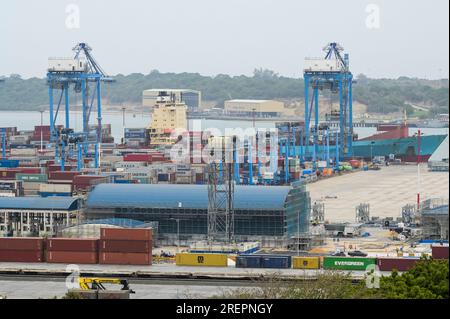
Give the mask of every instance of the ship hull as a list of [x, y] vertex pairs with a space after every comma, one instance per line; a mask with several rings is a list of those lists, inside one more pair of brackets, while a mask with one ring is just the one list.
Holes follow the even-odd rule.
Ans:
[[[387, 157], [391, 154], [405, 162], [416, 162], [418, 159], [418, 142], [417, 137], [407, 137], [403, 138], [398, 138], [375, 140], [361, 140], [353, 142], [352, 154], [351, 158], [359, 158], [370, 159], [376, 156], [382, 156]], [[334, 158], [336, 153], [335, 146], [330, 144], [329, 151], [324, 145], [319, 145], [315, 154], [312, 146], [304, 147], [291, 147], [289, 150], [289, 156], [303, 156], [307, 161], [315, 157], [324, 161], [327, 157]], [[427, 162], [430, 157], [439, 146], [443, 142], [447, 135], [431, 135], [429, 136], [421, 136], [420, 149], [420, 162]], [[285, 154], [285, 146], [280, 147], [281, 154]]]
[[[389, 156], [390, 154], [394, 154], [396, 158], [400, 158], [406, 162], [415, 162], [418, 158], [418, 141], [417, 137], [409, 137], [405, 138], [397, 138], [380, 140], [364, 141], [355, 141], [353, 144], [353, 156], [356, 157], [370, 158], [376, 156]], [[446, 135], [431, 135], [429, 136], [421, 136], [420, 147], [420, 159], [422, 162], [426, 162], [443, 141], [446, 137]]]

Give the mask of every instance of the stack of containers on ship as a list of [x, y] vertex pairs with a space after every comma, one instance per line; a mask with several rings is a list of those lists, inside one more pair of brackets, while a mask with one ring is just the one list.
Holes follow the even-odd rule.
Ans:
[[152, 265], [152, 229], [132, 229], [110, 228], [102, 228], [100, 233], [99, 258], [100, 264], [111, 264], [134, 265]]
[[69, 263], [90, 264], [94, 264], [98, 263], [98, 239], [81, 239], [59, 238], [47, 239], [46, 249], [47, 253], [47, 262], [52, 263]]
[[43, 254], [44, 256], [44, 240], [41, 238], [0, 238], [0, 262], [40, 262], [44, 261]]

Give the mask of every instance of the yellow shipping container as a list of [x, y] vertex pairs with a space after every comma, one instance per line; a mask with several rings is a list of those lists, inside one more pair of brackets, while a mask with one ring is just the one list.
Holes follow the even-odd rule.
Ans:
[[190, 253], [177, 253], [176, 256], [176, 265], [181, 266], [207, 266], [226, 267], [228, 264], [228, 256], [225, 254], [218, 254], [208, 253], [204, 254]]
[[319, 269], [320, 267], [320, 257], [293, 257], [293, 268], [296, 269]]

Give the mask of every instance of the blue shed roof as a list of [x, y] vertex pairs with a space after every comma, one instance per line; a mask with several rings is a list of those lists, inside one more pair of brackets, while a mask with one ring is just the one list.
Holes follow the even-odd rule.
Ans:
[[[93, 191], [89, 194], [87, 201], [87, 208], [105, 208], [126, 207], [149, 208], [153, 207], [162, 208], [188, 208], [207, 209], [208, 205], [208, 190], [206, 185], [187, 185], [165, 184], [100, 184], [95, 187]], [[284, 204], [291, 187], [287, 186], [245, 186], [235, 185], [234, 204], [234, 209], [255, 209], [280, 210], [284, 209]]]
[[44, 198], [40, 197], [0, 197], [0, 209], [15, 209], [38, 210], [76, 210], [78, 207], [77, 198], [69, 197], [58, 197], [48, 197]]

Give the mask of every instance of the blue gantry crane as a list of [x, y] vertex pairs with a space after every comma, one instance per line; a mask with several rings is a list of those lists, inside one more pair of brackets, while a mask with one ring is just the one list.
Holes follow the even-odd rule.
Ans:
[[[352, 92], [353, 76], [349, 68], [349, 55], [346, 53], [342, 56], [344, 48], [335, 41], [326, 45], [323, 49], [326, 53], [325, 58], [306, 58], [304, 69], [304, 88], [305, 110], [305, 156], [307, 159], [312, 158], [314, 166], [319, 155], [319, 91], [326, 90], [339, 94], [339, 120], [335, 144], [337, 147], [335, 163], [338, 163], [341, 158], [352, 156], [353, 127], [352, 120]], [[312, 151], [308, 146], [312, 141]], [[314, 121], [310, 120], [314, 112]], [[310, 96], [310, 88], [312, 91], [312, 96]], [[310, 127], [312, 121], [314, 124]], [[329, 136], [329, 132], [325, 135]]]
[[[87, 156], [89, 145], [95, 145], [95, 167], [98, 168], [98, 145], [102, 140], [102, 114], [101, 105], [102, 83], [115, 81], [107, 75], [94, 58], [91, 53], [92, 49], [87, 43], [79, 43], [72, 49], [75, 53], [74, 58], [50, 58], [48, 67], [47, 80], [48, 86], [51, 140], [55, 145], [56, 158], [61, 159], [61, 169], [64, 170], [64, 163], [66, 156], [72, 157], [75, 151], [77, 155], [78, 169], [82, 166], [83, 157]], [[81, 94], [82, 116], [82, 132], [76, 132], [70, 128], [70, 121], [69, 88], [73, 86], [75, 93]], [[58, 130], [56, 124], [59, 112], [63, 103], [65, 110], [65, 122], [64, 129]], [[97, 127], [96, 131], [91, 132], [89, 124], [93, 109], [96, 109], [97, 115]], [[55, 90], [60, 91], [58, 101], [55, 105]], [[67, 153], [65, 149], [69, 146], [68, 151]]]

